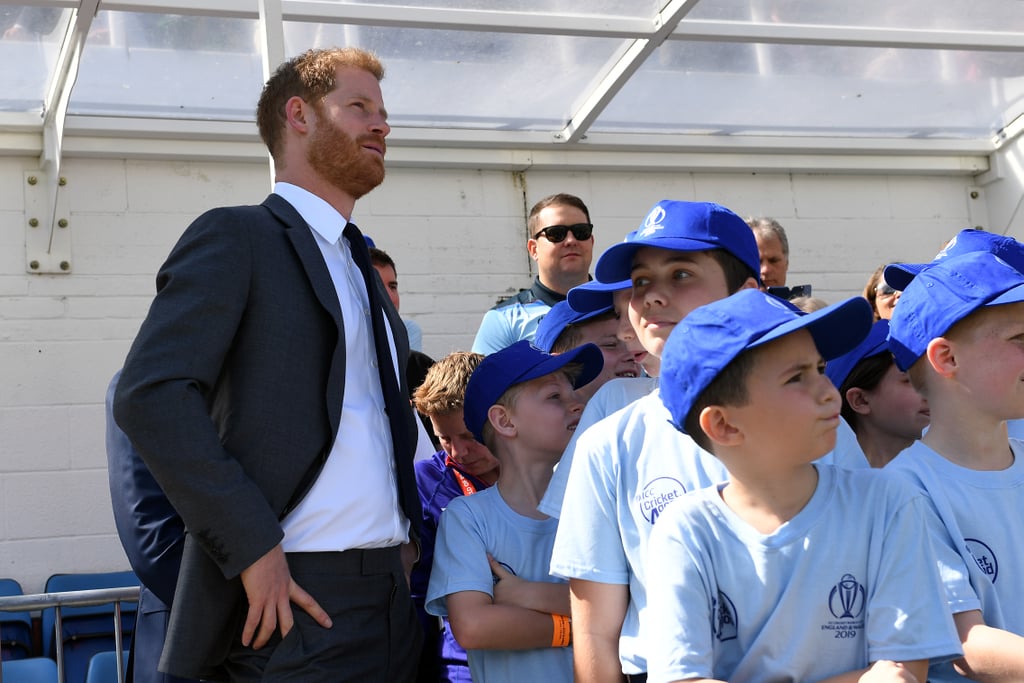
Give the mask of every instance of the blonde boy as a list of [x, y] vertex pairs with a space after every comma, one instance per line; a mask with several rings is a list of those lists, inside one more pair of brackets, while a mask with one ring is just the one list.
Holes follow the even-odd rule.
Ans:
[[487, 356], [469, 379], [463, 412], [467, 428], [497, 456], [502, 468], [496, 485], [470, 496], [453, 499], [441, 517], [427, 599], [427, 612], [448, 617], [455, 638], [467, 650], [473, 680], [493, 683], [572, 680], [568, 592], [566, 584], [550, 577], [548, 567], [557, 522], [536, 510], [556, 463], [579, 421], [583, 406], [574, 392], [600, 374], [603, 354], [592, 343], [553, 357], [523, 341]]
[[442, 449], [428, 459], [416, 462], [414, 466], [417, 487], [423, 511], [420, 538], [420, 558], [411, 575], [410, 582], [411, 594], [424, 627], [425, 639], [419, 672], [420, 680], [430, 679], [435, 683], [445, 683], [468, 680], [470, 675], [465, 651], [452, 636], [450, 625], [443, 619], [443, 629], [437, 630], [437, 619], [426, 614], [425, 603], [433, 561], [435, 540], [441, 515], [454, 498], [473, 494], [494, 484], [498, 477], [499, 463], [483, 443], [476, 440], [465, 425], [463, 410], [464, 398], [469, 379], [484, 357], [470, 352], [456, 351], [434, 363], [427, 372], [423, 382], [414, 393], [413, 404], [419, 413], [428, 418]]
[[849, 351], [865, 337], [873, 320], [869, 303], [858, 297], [807, 315], [781, 300], [759, 291], [744, 291], [694, 311], [675, 328], [663, 353], [661, 394], [675, 427], [715, 454], [729, 470], [728, 482], [690, 494], [668, 508], [652, 532], [649, 549], [648, 592], [656, 597], [641, 620], [648, 646], [649, 682], [673, 681], [924, 681], [928, 659], [953, 656], [960, 648], [941, 601], [941, 587], [924, 525], [926, 498], [909, 486], [870, 470], [847, 470], [813, 462], [834, 447], [841, 405], [838, 393], [824, 373], [825, 361]]
[[922, 439], [898, 456], [885, 470], [909, 479], [926, 491], [941, 523], [933, 540], [946, 590], [946, 597], [962, 642], [964, 657], [954, 662], [931, 666], [928, 678], [933, 681], [991, 680], [1024, 681], [1024, 595], [1020, 589], [1024, 530], [1024, 443], [1007, 437], [1007, 421], [1024, 417], [1024, 275], [995, 254], [985, 251], [944, 258], [924, 267], [907, 285], [890, 326], [890, 342], [898, 367], [907, 370], [913, 384], [929, 401], [932, 424]]

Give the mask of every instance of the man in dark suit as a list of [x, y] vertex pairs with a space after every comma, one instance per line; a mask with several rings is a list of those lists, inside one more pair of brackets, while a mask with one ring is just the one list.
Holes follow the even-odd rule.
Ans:
[[266, 84], [257, 109], [257, 124], [278, 168], [274, 192], [261, 205], [215, 209], [198, 218], [183, 235], [158, 273], [156, 297], [125, 362], [114, 400], [114, 414], [188, 529], [160, 669], [179, 676], [229, 680], [412, 681], [421, 637], [406, 579], [415, 555], [416, 521], [421, 517], [412, 469], [416, 430], [402, 373], [409, 351], [405, 329], [370, 264], [363, 236], [348, 221], [356, 200], [383, 181], [387, 121], [379, 84], [384, 71], [372, 54], [351, 48], [310, 51], [282, 65]]

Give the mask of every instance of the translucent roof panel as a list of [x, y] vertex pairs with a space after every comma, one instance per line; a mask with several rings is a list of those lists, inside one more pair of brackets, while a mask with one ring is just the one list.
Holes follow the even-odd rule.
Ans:
[[[468, 10], [508, 11], [541, 14], [572, 14], [582, 16], [612, 16], [646, 18], [654, 16], [665, 3], [660, 0], [590, 0], [584, 4], [576, 0], [414, 0], [371, 0], [364, 2], [357, 0], [341, 0], [341, 4], [372, 4], [376, 5]], [[337, 3], [337, 0], [319, 0], [322, 2]]]
[[83, 54], [78, 78], [69, 105], [69, 113], [76, 114], [229, 120], [253, 120], [256, 102], [264, 80], [259, 52], [258, 21], [218, 17], [100, 11], [92, 24]]
[[[804, 136], [813, 147], [824, 137], [929, 138], [923, 145], [968, 139], [988, 145], [1024, 111], [1024, 0], [862, 0], [856, 3], [815, 0], [442, 0], [264, 0], [268, 16], [284, 16], [284, 53], [291, 56], [311, 47], [354, 45], [378, 52], [389, 72], [383, 87], [394, 126], [415, 131], [408, 137], [470, 146], [578, 143], [589, 133], [607, 133], [601, 143], [622, 146], [660, 144], [661, 137], [699, 133], [742, 136]], [[89, 29], [68, 108], [69, 115], [251, 122], [263, 82], [259, 6], [251, 0], [109, 0], [92, 21], [81, 20], [75, 30]], [[0, 75], [0, 112], [39, 112], [53, 75], [72, 10], [63, 9], [72, 0], [16, 0], [33, 6], [0, 5], [0, 60], [11, 66]], [[267, 39], [278, 51], [281, 26], [271, 25]], [[6, 117], [16, 125], [33, 125], [25, 114]], [[200, 130], [201, 124], [166, 126], [166, 130]]]
[[1020, 0], [944, 0], [938, 2], [916, 2], [885, 0], [859, 0], [855, 2], [830, 2], [819, 0], [703, 0], [687, 15], [687, 19], [746, 22], [865, 27], [877, 27], [897, 29], [926, 29], [952, 31], [1011, 31], [1024, 29], [1024, 9]]
[[1024, 111], [1024, 53], [1014, 53], [741, 43], [668, 41], [659, 47], [626, 84], [592, 127], [591, 131], [628, 132], [819, 135], [901, 137], [987, 138]]
[[382, 85], [393, 126], [426, 127], [516, 130], [560, 130], [570, 118], [573, 105], [601, 67], [624, 45], [623, 39], [437, 30], [285, 23], [286, 51], [291, 55], [304, 48], [343, 44], [360, 46], [378, 53], [388, 72]]
[[19, 6], [1, 6], [0, 12], [0, 63], [6, 66], [0, 70], [0, 111], [41, 112], [47, 88], [59, 54], [61, 43], [66, 33], [70, 11], [61, 9]]

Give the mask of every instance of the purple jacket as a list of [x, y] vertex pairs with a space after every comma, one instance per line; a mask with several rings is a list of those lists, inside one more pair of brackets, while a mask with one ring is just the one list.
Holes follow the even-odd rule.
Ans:
[[[471, 679], [465, 651], [452, 636], [448, 620], [444, 619], [444, 631], [438, 631], [436, 617], [426, 613], [424, 606], [433, 560], [435, 542], [440, 516], [451, 500], [464, 494], [453, 470], [456, 466], [446, 464], [447, 457], [444, 451], [438, 451], [430, 459], [417, 462], [414, 466], [416, 483], [423, 511], [421, 534], [421, 557], [411, 575], [411, 593], [426, 634], [421, 662], [419, 681], [438, 681], [442, 683], [471, 683]], [[459, 470], [478, 490], [487, 489], [487, 484], [463, 471]]]

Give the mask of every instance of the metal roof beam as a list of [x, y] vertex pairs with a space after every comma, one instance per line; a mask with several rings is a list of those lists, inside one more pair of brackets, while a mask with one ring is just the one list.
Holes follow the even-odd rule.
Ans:
[[862, 27], [822, 26], [787, 24], [759, 24], [739, 22], [721, 22], [698, 20], [686, 20], [679, 25], [668, 39], [702, 41], [859, 47], [933, 49], [946, 50], [1017, 52], [1024, 50], [1024, 33], [951, 31]]
[[654, 18], [654, 32], [650, 37], [633, 40], [618, 56], [613, 58], [602, 70], [596, 85], [585, 97], [581, 105], [573, 115], [563, 130], [554, 136], [556, 141], [569, 143], [581, 140], [589, 128], [635, 72], [639, 69], [650, 54], [661, 45], [687, 13], [695, 7], [699, 0], [671, 0]]
[[[403, 7], [387, 5], [313, 2], [309, 0], [280, 0], [283, 21], [424, 28], [439, 30], [456, 30], [592, 37], [653, 39], [662, 29], [648, 18], [419, 7]], [[957, 31], [866, 26], [862, 27], [776, 23], [734, 22], [684, 18], [667, 39], [673, 40], [727, 41], [778, 44], [794, 44], [1012, 52], [1024, 49], [1024, 32]], [[103, 0], [103, 9], [114, 11], [161, 12], [257, 19], [260, 11], [248, 0]], [[68, 6], [67, 0], [33, 0], [37, 3], [53, 6]]]

